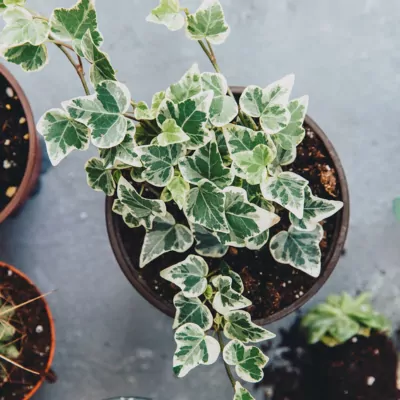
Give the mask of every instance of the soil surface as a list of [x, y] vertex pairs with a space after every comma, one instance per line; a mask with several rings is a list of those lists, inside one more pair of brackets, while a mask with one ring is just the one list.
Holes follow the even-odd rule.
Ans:
[[[9, 400], [20, 400], [32, 390], [41, 379], [45, 372], [50, 355], [51, 348], [51, 331], [49, 318], [43, 300], [40, 299], [16, 310], [11, 322], [18, 331], [15, 338], [16, 344], [21, 353], [16, 362], [24, 367], [40, 373], [42, 375], [36, 375], [21, 369], [5, 362], [2, 363], [7, 371], [7, 378], [2, 382], [0, 382], [0, 399]], [[35, 298], [41, 295], [36, 288], [24, 280], [23, 278], [6, 268], [0, 267], [0, 294], [3, 302], [5, 301], [9, 304], [18, 305]]]
[[[304, 273], [289, 266], [277, 263], [271, 255], [268, 244], [258, 251], [230, 248], [224, 259], [233, 269], [241, 275], [245, 285], [245, 296], [249, 298], [253, 304], [248, 310], [252, 315], [253, 319], [260, 319], [265, 318], [289, 306], [309, 291], [317, 280]], [[177, 287], [162, 279], [159, 275], [160, 271], [183, 260], [190, 254], [195, 254], [194, 248], [183, 254], [171, 252], [161, 256], [148, 265], [143, 269], [139, 269], [139, 258], [145, 232], [144, 228], [131, 229], [125, 225], [121, 217], [113, 213], [113, 218], [117, 225], [117, 230], [133, 269], [143, 284], [149, 288], [153, 295], [168, 303], [172, 303], [174, 295], [179, 291]], [[324, 145], [310, 127], [306, 126], [306, 136], [303, 142], [298, 147], [298, 155], [295, 162], [286, 169], [295, 172], [309, 180], [313, 193], [321, 198], [341, 200], [341, 195], [336, 171]], [[326, 267], [325, 261], [332, 246], [333, 236], [340, 224], [341, 212], [322, 223], [325, 233], [320, 245], [322, 252], [322, 274]], [[270, 230], [270, 238], [282, 230], [287, 230], [290, 225], [287, 211], [280, 211], [281, 222]], [[167, 203], [168, 211], [174, 216], [177, 221], [182, 222], [182, 214], [173, 203]], [[219, 267], [221, 260], [206, 259], [210, 266], [211, 271]], [[153, 197], [151, 193], [146, 188], [144, 195], [148, 197]]]
[[21, 183], [24, 176], [28, 160], [29, 146], [29, 140], [28, 127], [25, 113], [15, 91], [3, 75], [0, 75], [0, 211], [3, 210], [15, 195]]
[[278, 349], [266, 353], [272, 356], [269, 366], [265, 370], [264, 380], [259, 384], [264, 391], [266, 400], [400, 400], [400, 392], [396, 388], [397, 354], [392, 341], [385, 335], [375, 332], [368, 338], [361, 336], [357, 336], [342, 345], [330, 348], [322, 344], [308, 346], [297, 324], [288, 332], [282, 332], [283, 338]]

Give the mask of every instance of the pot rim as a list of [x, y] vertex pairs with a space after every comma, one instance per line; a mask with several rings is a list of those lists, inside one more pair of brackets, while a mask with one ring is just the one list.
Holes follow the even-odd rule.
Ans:
[[4, 75], [10, 85], [16, 94], [21, 103], [27, 120], [29, 137], [29, 145], [28, 160], [24, 175], [15, 195], [3, 210], [0, 210], [0, 224], [5, 220], [25, 201], [31, 190], [33, 185], [36, 181], [40, 164], [36, 165], [38, 158], [40, 159], [40, 150], [39, 139], [36, 133], [35, 123], [32, 110], [29, 102], [23, 90], [16, 79], [4, 65], [0, 63], [0, 74]]
[[[350, 201], [347, 181], [343, 167], [338, 155], [331, 142], [323, 131], [312, 118], [307, 115], [304, 122], [315, 132], [323, 143], [333, 163], [337, 173], [340, 188], [341, 200], [344, 204], [343, 209], [336, 215], [337, 221], [336, 228], [333, 237], [333, 244], [326, 258], [325, 262], [326, 268], [309, 290], [301, 297], [288, 306], [273, 314], [264, 318], [253, 321], [260, 326], [267, 325], [277, 321], [287, 316], [303, 306], [322, 288], [331, 275], [337, 264], [341, 255], [347, 236], [349, 224], [350, 210]], [[113, 197], [106, 197], [105, 207], [107, 231], [112, 248], [117, 261], [125, 276], [134, 287], [148, 302], [168, 316], [174, 319], [175, 311], [173, 305], [165, 303], [153, 295], [146, 284], [139, 276], [138, 271], [130, 267], [129, 257], [127, 255], [112, 215]], [[239, 86], [231, 86], [233, 93], [241, 93], [244, 88]]]
[[[45, 370], [40, 379], [30, 392], [25, 396], [23, 400], [28, 400], [32, 398], [35, 393], [39, 390], [46, 378], [46, 375], [49, 371], [51, 367], [54, 357], [56, 345], [56, 334], [54, 320], [52, 316], [50, 308], [46, 299], [43, 296], [42, 300], [44, 304], [46, 312], [48, 316], [50, 324], [50, 330], [51, 342], [50, 347], [49, 358]], [[14, 273], [18, 275], [26, 281], [37, 290], [38, 293], [42, 293], [29, 277], [25, 274], [16, 268], [6, 263], [0, 261], [0, 268], [6, 268]]]

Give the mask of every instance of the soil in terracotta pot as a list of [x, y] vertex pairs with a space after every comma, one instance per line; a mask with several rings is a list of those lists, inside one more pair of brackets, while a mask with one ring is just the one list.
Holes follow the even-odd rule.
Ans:
[[29, 138], [28, 127], [25, 113], [15, 91], [3, 75], [0, 75], [0, 211], [4, 209], [8, 203], [12, 200], [20, 185], [24, 176], [28, 160], [29, 144]]
[[368, 338], [361, 336], [357, 336], [344, 344], [333, 348], [328, 347], [322, 344], [312, 345], [307, 344], [297, 325], [295, 325], [289, 332], [283, 333], [283, 338], [279, 348], [268, 352], [272, 357], [269, 365], [265, 370], [264, 380], [258, 385], [264, 390], [266, 400], [400, 400], [400, 392], [396, 388], [397, 354], [392, 341], [385, 335], [375, 332]]
[[[287, 265], [277, 263], [272, 257], [267, 243], [260, 251], [231, 248], [224, 259], [233, 269], [241, 275], [245, 285], [245, 294], [253, 303], [249, 310], [255, 320], [267, 317], [289, 306], [306, 293], [315, 284], [316, 280], [308, 275]], [[310, 127], [306, 126], [306, 136], [303, 142], [298, 146], [296, 162], [285, 169], [295, 172], [309, 180], [313, 193], [321, 198], [341, 200], [341, 196], [338, 182], [337, 173], [326, 149], [321, 141]], [[178, 289], [158, 276], [161, 270], [185, 259], [190, 254], [195, 252], [193, 248], [184, 254], [170, 252], [158, 258], [143, 269], [139, 269], [139, 258], [145, 232], [143, 228], [131, 229], [126, 226], [120, 216], [113, 214], [115, 221], [127, 254], [143, 280], [156, 297], [171, 303]], [[324, 262], [332, 246], [332, 241], [335, 230], [339, 227], [341, 215], [339, 213], [322, 223], [325, 234], [320, 246], [322, 251], [322, 274], [326, 266]], [[290, 225], [287, 211], [280, 212], [281, 222], [270, 230], [270, 238], [282, 230], [287, 230]], [[185, 223], [182, 219], [183, 215], [173, 203], [168, 203], [167, 208], [177, 221]], [[218, 268], [221, 260], [207, 259], [211, 270]], [[149, 191], [145, 189], [145, 196], [155, 198]]]
[[[20, 355], [16, 362], [25, 367], [43, 374], [46, 368], [50, 356], [51, 346], [51, 331], [49, 318], [43, 300], [39, 299], [15, 311], [12, 322], [18, 333], [16, 336], [16, 345], [20, 351]], [[3, 361], [2, 364], [7, 370], [7, 377], [0, 384], [0, 399], [9, 400], [13, 399], [20, 400], [24, 398], [36, 385], [42, 379], [40, 375], [35, 375]], [[27, 282], [21, 277], [6, 268], [0, 268], [0, 293], [3, 302], [18, 305], [41, 295], [36, 288]]]

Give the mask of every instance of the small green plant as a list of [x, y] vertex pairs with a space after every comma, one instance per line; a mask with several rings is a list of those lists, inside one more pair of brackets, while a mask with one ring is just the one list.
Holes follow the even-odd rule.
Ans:
[[344, 343], [356, 335], [370, 336], [371, 330], [382, 332], [389, 332], [391, 329], [391, 324], [384, 316], [374, 311], [370, 302], [370, 294], [364, 293], [355, 298], [353, 298], [345, 292], [341, 296], [337, 295], [332, 295], [327, 298], [325, 303], [320, 304], [309, 312], [302, 320], [302, 326], [306, 331], [309, 343], [314, 344], [320, 341], [329, 346], [335, 346]]

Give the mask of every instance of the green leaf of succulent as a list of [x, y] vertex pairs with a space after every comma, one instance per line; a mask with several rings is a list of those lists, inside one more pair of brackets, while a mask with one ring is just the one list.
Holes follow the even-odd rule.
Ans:
[[215, 232], [210, 231], [206, 229], [200, 225], [196, 224], [191, 224], [191, 228], [193, 232], [196, 241], [196, 245], [195, 250], [200, 256], [214, 258], [220, 258], [224, 256], [228, 251], [229, 247], [221, 243], [218, 236]]
[[236, 382], [235, 387], [235, 394], [233, 400], [255, 400], [255, 398], [251, 395], [247, 389], [243, 388], [243, 386], [238, 382]]
[[127, 87], [119, 82], [111, 81], [104, 81], [96, 87], [96, 94], [84, 97], [79, 97], [63, 103], [63, 106], [68, 112], [72, 118], [88, 126], [92, 131], [91, 138], [94, 145], [100, 148], [110, 148], [118, 145], [124, 140], [127, 130], [127, 119], [122, 115], [129, 110], [131, 96]]
[[323, 236], [323, 228], [318, 224], [316, 228], [311, 232], [298, 230], [293, 226], [289, 227], [289, 231], [282, 231], [272, 238], [270, 242], [270, 251], [275, 260], [283, 264], [289, 264], [293, 267], [302, 271], [315, 278], [319, 276], [321, 271], [321, 252], [319, 244]]
[[337, 201], [328, 200], [317, 197], [313, 195], [310, 188], [306, 185], [305, 192], [304, 213], [302, 219], [297, 218], [294, 214], [290, 213], [289, 217], [291, 222], [296, 229], [310, 231], [314, 230], [318, 223], [325, 219], [326, 219], [335, 214], [343, 207], [343, 202]]
[[152, 104], [150, 109], [146, 102], [139, 102], [135, 110], [135, 118], [139, 120], [155, 120], [157, 116], [158, 110], [161, 104], [165, 98], [165, 92], [162, 91], [155, 94], [152, 99]]
[[187, 196], [190, 190], [190, 185], [182, 177], [178, 176], [174, 176], [167, 186], [168, 191], [169, 191], [171, 196], [171, 200], [174, 200], [180, 209], [183, 209], [185, 205]]
[[291, 172], [283, 172], [275, 177], [270, 177], [264, 180], [261, 184], [261, 190], [265, 199], [276, 202], [294, 214], [298, 218], [303, 218], [304, 211], [305, 191], [305, 187], [309, 184], [307, 180], [296, 174]]
[[261, 381], [264, 375], [263, 369], [269, 360], [262, 352], [260, 349], [254, 346], [246, 346], [237, 340], [233, 340], [224, 347], [223, 355], [224, 360], [228, 365], [235, 366], [235, 370], [238, 376], [245, 381], [254, 383]]
[[174, 265], [160, 272], [161, 277], [173, 283], [181, 289], [186, 298], [191, 298], [198, 297], [203, 294], [207, 287], [207, 277], [209, 269], [205, 260], [201, 257], [193, 255], [189, 255], [184, 261]]
[[244, 311], [232, 311], [225, 315], [226, 325], [225, 323], [224, 332], [225, 336], [229, 339], [236, 339], [244, 343], [256, 343], [272, 339], [276, 337], [276, 335], [255, 324], [251, 321], [251, 317], [249, 313]]
[[232, 311], [245, 308], [251, 305], [253, 303], [241, 294], [232, 289], [233, 282], [231, 277], [227, 276], [219, 275], [211, 279], [212, 283], [216, 289], [218, 289], [213, 301], [213, 307], [215, 311], [222, 315], [225, 315]]
[[233, 97], [227, 95], [228, 85], [226, 78], [222, 74], [216, 73], [203, 73], [201, 76], [202, 87], [203, 91], [210, 90], [214, 91], [214, 97], [210, 109], [210, 120], [213, 125], [217, 127], [222, 127], [230, 123], [238, 114], [238, 105]]
[[8, 47], [12, 47], [22, 45], [28, 43], [34, 46], [39, 46], [47, 40], [50, 30], [49, 24], [44, 20], [34, 18], [30, 12], [22, 7], [16, 6], [5, 9], [3, 16], [6, 25], [0, 35], [0, 43]]
[[189, 142], [190, 138], [182, 129], [176, 122], [176, 121], [172, 119], [168, 119], [163, 122], [161, 129], [162, 133], [157, 136], [157, 141], [159, 145], [163, 146], [167, 146], [173, 144]]
[[215, 141], [211, 141], [204, 146], [196, 150], [192, 156], [182, 159], [179, 163], [179, 168], [185, 180], [193, 184], [198, 184], [205, 179], [212, 182], [221, 189], [231, 185], [234, 177], [231, 169], [224, 166], [222, 159], [219, 153], [217, 144]]
[[230, 277], [232, 280], [232, 289], [237, 292], [241, 294], [243, 294], [244, 290], [244, 285], [240, 275], [233, 271], [227, 263], [223, 260], [221, 263], [220, 268], [221, 274], [224, 276]]
[[187, 18], [187, 34], [190, 39], [198, 41], [201, 40], [206, 39], [211, 43], [216, 45], [221, 44], [226, 40], [230, 32], [230, 28], [226, 22], [222, 6], [218, 0], [204, 0], [202, 4], [195, 14], [189, 15]]
[[46, 144], [49, 157], [53, 165], [57, 165], [70, 153], [75, 149], [80, 150], [87, 150], [89, 145], [90, 133], [89, 129], [84, 125], [74, 120], [64, 111], [60, 109], [53, 109], [46, 112], [39, 121], [37, 125], [38, 132], [44, 137]]
[[202, 90], [201, 80], [201, 76], [199, 68], [197, 64], [194, 64], [177, 83], [172, 85], [167, 89], [166, 94], [166, 98], [172, 101], [177, 104], [185, 101], [199, 94]]
[[156, 217], [153, 222], [153, 228], [146, 233], [140, 257], [140, 267], [142, 268], [161, 255], [171, 251], [182, 253], [186, 252], [193, 244], [194, 239], [191, 231], [185, 226], [177, 223], [171, 214], [167, 213], [165, 217]]
[[185, 209], [185, 213], [190, 222], [201, 225], [206, 228], [213, 231], [229, 233], [229, 227], [224, 213], [225, 207], [225, 195], [215, 184], [205, 180], [200, 182], [198, 187], [192, 188], [187, 197]]
[[400, 221], [400, 197], [395, 199], [394, 198], [393, 205], [393, 211], [397, 220]]
[[48, 58], [47, 47], [43, 44], [39, 46], [34, 46], [28, 43], [6, 49], [4, 53], [4, 57], [7, 61], [21, 66], [24, 71], [29, 72], [38, 71], [42, 69], [46, 66], [48, 62]]
[[179, 0], [160, 0], [160, 5], [151, 11], [149, 15], [146, 20], [157, 24], [162, 24], [166, 26], [169, 30], [174, 31], [181, 29], [185, 23], [185, 19], [181, 12]]
[[173, 369], [176, 376], [180, 378], [184, 377], [193, 369], [199, 365], [210, 365], [216, 362], [220, 353], [220, 347], [217, 340], [205, 334], [203, 330], [197, 325], [191, 323], [187, 323], [178, 329], [175, 334], [175, 340], [177, 344], [177, 348], [174, 356], [173, 365]]
[[159, 187], [165, 187], [170, 183], [174, 176], [174, 166], [177, 165], [178, 161], [184, 154], [184, 146], [178, 144], [167, 146], [160, 146], [156, 145], [144, 146], [136, 148], [137, 151], [146, 170], [141, 174], [144, 179], [153, 185]]
[[192, 323], [198, 325], [202, 330], [206, 331], [210, 330], [213, 324], [213, 317], [211, 312], [207, 306], [205, 306], [199, 298], [189, 298], [185, 297], [183, 293], [178, 293], [173, 300], [176, 310], [175, 321], [174, 319], [173, 330], [187, 323]]
[[113, 180], [112, 170], [107, 169], [104, 164], [103, 160], [95, 158], [92, 158], [86, 163], [85, 168], [87, 175], [87, 182], [90, 187], [96, 191], [103, 191], [107, 196], [111, 196], [114, 194], [116, 186], [114, 179]]
[[139, 195], [133, 186], [123, 177], [120, 177], [118, 184], [118, 197], [121, 202], [140, 223], [142, 225], [147, 229], [151, 229], [155, 217], [164, 217], [166, 214], [166, 207], [164, 202], [159, 200], [153, 200], [147, 199]]

